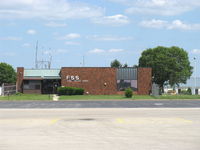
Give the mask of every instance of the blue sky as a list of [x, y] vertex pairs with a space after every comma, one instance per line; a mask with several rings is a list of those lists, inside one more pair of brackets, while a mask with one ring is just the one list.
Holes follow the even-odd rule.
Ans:
[[188, 53], [190, 58], [191, 64], [194, 65], [193, 57], [196, 57], [197, 67], [197, 74], [200, 74], [200, 65], [198, 65], [200, 61], [200, 9], [200, 0], [109, 0], [1, 0], [0, 7], [0, 61], [9, 63], [15, 67], [20, 66], [27, 68], [33, 68], [34, 66], [36, 41], [39, 40], [39, 60], [48, 60], [52, 55], [52, 68], [59, 68], [63, 66], [69, 67], [82, 66], [83, 55], [85, 59], [85, 66], [109, 66], [112, 60], [117, 59], [122, 63], [126, 63], [130, 66], [137, 64], [142, 51], [148, 48], [152, 48], [158, 46], [178, 46], [185, 49]]

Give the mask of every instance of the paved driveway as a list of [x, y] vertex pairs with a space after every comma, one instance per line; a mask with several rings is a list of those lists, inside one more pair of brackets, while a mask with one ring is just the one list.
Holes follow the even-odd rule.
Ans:
[[0, 109], [0, 149], [3, 150], [134, 150], [200, 150], [200, 108], [136, 108], [138, 109], [131, 108], [127, 109], [123, 108], [113, 109], [114, 108], [100, 109], [75, 109]]
[[87, 101], [82, 101], [74, 100], [72, 101], [0, 101], [0, 108], [200, 108], [200, 100], [137, 100], [128, 101], [124, 100], [110, 100], [96, 101], [98, 100], [91, 101], [93, 100]]

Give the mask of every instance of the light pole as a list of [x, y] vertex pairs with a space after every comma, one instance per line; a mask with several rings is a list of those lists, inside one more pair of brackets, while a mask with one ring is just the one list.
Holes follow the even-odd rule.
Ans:
[[194, 59], [194, 65], [195, 77], [195, 81], [194, 79], [195, 84], [194, 87], [195, 89], [194, 92], [196, 96], [196, 90], [197, 82], [196, 84], [197, 80], [197, 68], [196, 63], [197, 65], [196, 61], [196, 57], [192, 58]]

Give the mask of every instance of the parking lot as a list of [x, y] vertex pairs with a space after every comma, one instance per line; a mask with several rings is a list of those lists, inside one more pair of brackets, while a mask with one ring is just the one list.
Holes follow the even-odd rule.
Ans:
[[77, 150], [81, 149], [86, 150], [92, 149], [103, 150], [109, 150], [113, 149], [118, 150], [128, 150], [132, 149], [143, 150], [167, 150], [171, 149], [180, 150], [200, 150], [200, 108], [122, 108], [118, 109], [114, 108], [101, 109], [97, 108], [87, 109], [82, 109], [77, 109], [0, 109], [0, 150], [13, 150], [11, 149], [19, 150], [63, 150], [70, 149]]

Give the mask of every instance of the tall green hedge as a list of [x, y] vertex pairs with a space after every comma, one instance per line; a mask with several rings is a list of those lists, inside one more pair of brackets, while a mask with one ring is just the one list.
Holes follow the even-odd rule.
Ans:
[[59, 95], [83, 95], [84, 93], [84, 89], [83, 88], [69, 87], [58, 87], [57, 92]]

